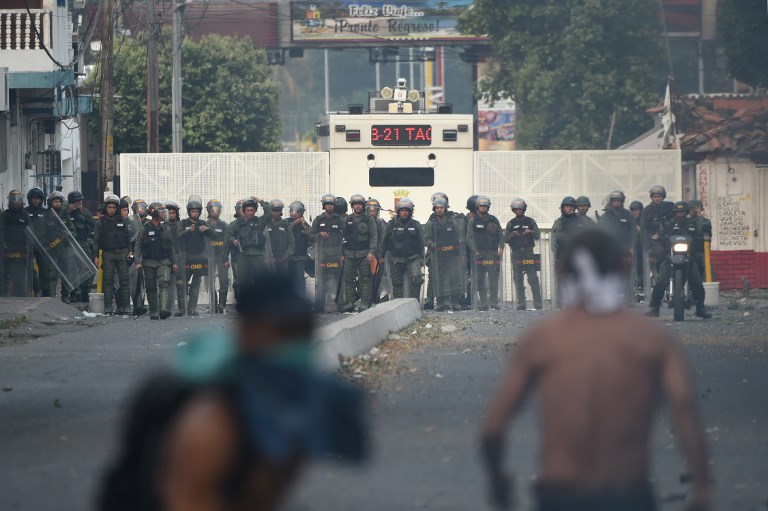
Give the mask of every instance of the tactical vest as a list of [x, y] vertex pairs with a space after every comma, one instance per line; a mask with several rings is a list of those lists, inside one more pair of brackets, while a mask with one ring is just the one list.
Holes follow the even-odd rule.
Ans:
[[162, 235], [166, 227], [162, 225], [156, 226], [151, 223], [149, 223], [142, 227], [142, 235], [141, 248], [143, 258], [159, 261], [169, 259], [171, 255], [171, 247], [168, 243], [167, 237], [165, 240]]
[[632, 237], [633, 229], [635, 228], [635, 224], [631, 214], [628, 210], [624, 209], [617, 210], [608, 208], [602, 218], [614, 231], [617, 236], [621, 238], [621, 243], [626, 246], [622, 247], [628, 249]]
[[276, 224], [271, 221], [267, 222], [266, 230], [269, 234], [269, 238], [272, 255], [275, 259], [283, 259], [287, 257], [288, 245], [288, 224], [286, 220], [282, 219]]
[[499, 237], [501, 233], [500, 225], [494, 216], [488, 215], [482, 220], [478, 214], [474, 219], [472, 227], [475, 241], [475, 248], [477, 252], [497, 251], [499, 246]]
[[187, 218], [181, 221], [181, 229], [187, 231], [194, 223], [198, 226], [198, 230], [190, 230], [184, 234], [182, 234], [183, 245], [183, 249], [185, 256], [192, 254], [195, 255], [203, 254], [205, 252], [206, 244], [206, 235], [199, 230], [199, 227], [203, 226], [207, 226], [205, 222], [201, 221], [194, 222]]
[[339, 216], [335, 215], [328, 219], [324, 214], [317, 218], [317, 233], [327, 232], [329, 235], [329, 239], [321, 241], [324, 247], [334, 247], [338, 246], [340, 250], [342, 239], [342, 220]]
[[511, 231], [520, 233], [519, 236], [510, 237], [508, 244], [512, 250], [517, 250], [525, 248], [533, 248], [535, 244], [534, 236], [524, 236], [523, 231], [528, 230], [534, 231], [535, 223], [532, 219], [524, 215], [520, 217], [515, 217], [510, 220], [510, 227]]
[[220, 255], [224, 252], [225, 244], [225, 236], [227, 228], [226, 222], [218, 220], [214, 226], [209, 220], [208, 225], [214, 238], [209, 241], [209, 245], [213, 248], [215, 255]]
[[45, 209], [41, 207], [35, 207], [29, 206], [25, 208], [25, 210], [29, 216], [31, 221], [36, 221], [40, 220], [44, 217]]
[[86, 217], [85, 213], [75, 209], [69, 216], [75, 228], [75, 239], [79, 242], [87, 242], [91, 236], [91, 226]]
[[250, 220], [248, 220], [244, 217], [237, 220], [237, 234], [236, 238], [241, 249], [254, 248], [259, 248], [263, 249], [265, 246], [266, 239], [262, 231], [261, 223], [258, 217], [254, 217]]
[[418, 224], [411, 219], [403, 223], [395, 220], [392, 227], [391, 244], [391, 252], [394, 257], [408, 258], [422, 255], [423, 248], [419, 242], [418, 232], [419, 228]]
[[457, 223], [450, 217], [446, 217], [445, 221], [441, 222], [436, 218], [432, 221], [434, 242], [434, 250], [436, 254], [453, 255], [459, 256], [461, 238]]
[[23, 249], [27, 246], [27, 240], [25, 228], [30, 221], [28, 213], [22, 209], [9, 209], [2, 213], [4, 228], [4, 239], [0, 241], [2, 243], [10, 249], [14, 250]]
[[290, 227], [293, 231], [295, 247], [292, 256], [297, 257], [306, 257], [307, 255], [309, 243], [309, 238], [308, 234], [304, 232], [302, 223], [296, 224], [292, 223]]
[[668, 201], [665, 201], [658, 205], [652, 203], [646, 206], [642, 214], [642, 216], [644, 223], [643, 227], [649, 237], [661, 231], [662, 227], [668, 216], [672, 214], [674, 204]]
[[344, 234], [344, 241], [346, 249], [354, 251], [365, 251], [369, 249], [370, 239], [371, 234], [370, 229], [370, 220], [365, 213], [359, 217], [352, 215], [348, 215], [346, 219], [346, 226]]
[[129, 229], [128, 231], [127, 220], [117, 215], [112, 219], [105, 217], [100, 220], [101, 224], [101, 231], [99, 243], [101, 250], [119, 250], [128, 248]]

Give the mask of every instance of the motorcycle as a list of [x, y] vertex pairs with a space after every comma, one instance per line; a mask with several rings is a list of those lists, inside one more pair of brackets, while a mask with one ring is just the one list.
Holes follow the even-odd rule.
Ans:
[[673, 235], [669, 237], [670, 245], [670, 276], [672, 280], [672, 303], [674, 311], [674, 321], [683, 321], [686, 301], [685, 285], [691, 261], [691, 246], [692, 240], [689, 236]]

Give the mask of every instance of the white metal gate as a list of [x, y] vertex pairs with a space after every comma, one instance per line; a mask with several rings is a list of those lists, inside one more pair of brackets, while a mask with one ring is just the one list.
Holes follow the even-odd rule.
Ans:
[[[583, 195], [589, 197], [593, 207], [589, 214], [594, 218], [594, 211], [601, 212], [607, 196], [612, 190], [621, 189], [627, 197], [626, 208], [632, 200], [639, 200], [645, 205], [649, 203], [648, 189], [656, 183], [667, 189], [667, 200], [677, 201], [682, 198], [681, 156], [679, 151], [665, 150], [633, 151], [540, 151], [476, 152], [474, 159], [474, 193], [488, 195], [492, 201], [491, 213], [498, 217], [503, 228], [513, 215], [509, 206], [514, 197], [524, 198], [528, 205], [527, 214], [536, 220], [542, 231], [542, 240], [537, 247], [542, 253], [542, 290], [545, 299], [551, 299], [554, 280], [553, 259], [549, 253], [549, 229], [560, 214], [559, 207], [563, 197], [569, 195], [575, 197]], [[512, 301], [514, 293], [508, 249], [503, 260], [504, 288], [504, 301]]]

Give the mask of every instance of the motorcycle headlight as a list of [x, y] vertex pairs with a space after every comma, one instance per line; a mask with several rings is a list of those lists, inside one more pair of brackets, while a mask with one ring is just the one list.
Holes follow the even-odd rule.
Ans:
[[680, 242], [674, 244], [672, 250], [677, 253], [683, 253], [688, 251], [688, 243]]

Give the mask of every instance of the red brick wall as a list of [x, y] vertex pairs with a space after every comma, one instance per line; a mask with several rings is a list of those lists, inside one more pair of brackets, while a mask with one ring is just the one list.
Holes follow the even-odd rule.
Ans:
[[715, 251], [711, 252], [711, 258], [714, 275], [714, 279], [720, 282], [720, 290], [742, 289], [744, 277], [748, 280], [752, 288], [759, 287], [758, 279], [757, 256], [761, 256], [764, 254], [757, 254], [751, 250], [743, 251]]

